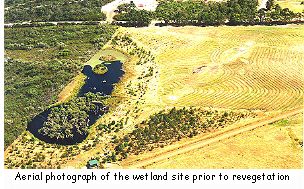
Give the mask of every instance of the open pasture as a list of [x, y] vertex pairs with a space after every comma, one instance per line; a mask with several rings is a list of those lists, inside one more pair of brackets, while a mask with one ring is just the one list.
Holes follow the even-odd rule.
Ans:
[[304, 44], [304, 26], [291, 25], [287, 26], [252, 26], [246, 27], [242, 26], [236, 27], [182, 27], [178, 28], [174, 27], [170, 27], [130, 28], [125, 31], [130, 34], [134, 40], [138, 41], [144, 45], [149, 46], [156, 58], [156, 62], [159, 67], [159, 79], [157, 96], [161, 99], [159, 103], [165, 106], [199, 106], [220, 108], [241, 109], [256, 109], [268, 111], [291, 109], [303, 105], [303, 88], [304, 80], [303, 76]]

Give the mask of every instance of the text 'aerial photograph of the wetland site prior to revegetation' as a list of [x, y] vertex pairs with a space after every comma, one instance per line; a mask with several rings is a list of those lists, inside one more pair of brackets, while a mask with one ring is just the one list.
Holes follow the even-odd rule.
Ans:
[[79, 0], [4, 0], [4, 169], [303, 169], [304, 56], [304, 1], [299, 0]]

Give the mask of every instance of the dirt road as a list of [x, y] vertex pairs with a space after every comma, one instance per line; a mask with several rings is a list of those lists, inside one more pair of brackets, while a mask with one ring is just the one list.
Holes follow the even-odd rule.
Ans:
[[246, 124], [240, 127], [229, 130], [225, 132], [219, 133], [214, 133], [214, 135], [207, 137], [198, 138], [198, 139], [174, 148], [159, 154], [157, 154], [153, 156], [142, 159], [142, 160], [130, 162], [129, 165], [123, 167], [126, 168], [134, 169], [139, 168], [143, 168], [156, 162], [162, 161], [171, 157], [191, 151], [197, 149], [201, 148], [208, 145], [234, 136], [263, 126], [294, 115], [298, 114], [302, 112], [303, 114], [303, 107], [300, 107], [293, 110], [276, 115], [264, 118], [261, 119], [248, 124]]

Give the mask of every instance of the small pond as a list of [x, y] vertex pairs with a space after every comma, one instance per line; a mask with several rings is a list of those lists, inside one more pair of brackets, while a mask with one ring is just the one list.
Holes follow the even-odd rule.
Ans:
[[114, 61], [110, 63], [104, 63], [108, 70], [105, 74], [101, 75], [97, 74], [94, 73], [91, 66], [89, 65], [85, 65], [82, 72], [87, 76], [85, 83], [80, 90], [78, 96], [82, 96], [86, 93], [90, 92], [95, 93], [99, 92], [105, 95], [110, 95], [113, 90], [114, 86], [113, 84], [117, 83], [120, 79], [120, 77], [125, 73], [122, 69], [122, 63], [119, 61]]

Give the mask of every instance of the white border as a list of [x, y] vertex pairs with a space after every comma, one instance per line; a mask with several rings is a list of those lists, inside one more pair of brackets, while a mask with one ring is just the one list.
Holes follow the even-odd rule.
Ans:
[[[219, 170], [5, 170], [5, 189], [36, 188], [52, 188], [56, 187], [61, 188], [67, 187], [80, 188], [90, 187], [107, 188], [111, 189], [115, 188], [119, 188], [123, 189], [128, 188], [142, 188], [150, 187], [154, 189], [159, 188], [173, 189], [178, 188], [208, 188], [212, 189], [216, 188], [251, 189], [267, 188], [268, 189], [288, 189], [290, 186], [293, 189], [297, 189], [304, 188], [304, 174], [303, 170], [223, 170], [217, 169]], [[231, 179], [220, 181], [218, 175], [221, 173], [226, 175], [230, 178], [232, 178], [234, 174], [241, 175], [260, 175], [264, 173], [269, 175], [273, 174], [288, 175], [290, 179], [289, 181], [277, 181], [260, 180], [255, 183], [251, 181], [235, 181]], [[84, 181], [76, 181], [76, 183], [72, 183], [72, 180], [68, 180], [62, 181], [63, 180], [50, 181], [46, 184], [45, 182], [46, 174], [50, 174], [51, 172], [55, 175], [71, 175], [86, 174], [91, 175], [93, 171], [98, 180], [87, 183]], [[151, 171], [154, 174], [165, 175], [167, 171], [167, 180], [163, 181], [150, 181], [152, 180], [134, 181], [131, 175], [148, 173], [148, 178], [150, 178]], [[31, 175], [34, 173], [39, 175], [42, 171], [43, 180], [33, 181], [26, 181], [14, 180], [18, 172], [21, 174], [26, 174]], [[203, 174], [215, 175], [215, 179], [212, 181], [200, 180], [193, 183], [193, 175], [205, 175]], [[189, 175], [190, 179], [181, 181], [172, 181], [171, 179], [173, 174], [177, 175], [178, 173], [182, 173], [185, 175]], [[114, 174], [119, 172], [124, 175], [129, 175], [131, 179], [122, 181], [114, 180]], [[107, 173], [109, 173], [109, 180], [101, 180], [101, 175], [104, 175], [104, 179]]]
[[[174, 170], [94, 170], [95, 175], [99, 176], [110, 172], [110, 181], [105, 182], [100, 180], [91, 183], [79, 182], [72, 184], [71, 181], [58, 181], [46, 184], [42, 181], [15, 181], [15, 178], [18, 172], [22, 174], [31, 174], [35, 173], [38, 174], [41, 172], [45, 175], [51, 172], [58, 175], [63, 173], [72, 175], [75, 174], [90, 174], [93, 170], [10, 170], [4, 169], [4, 63], [4, 10], [4, 1], [1, 1], [1, 11], [0, 12], [1, 16], [0, 20], [2, 28], [0, 33], [1, 43], [1, 64], [0, 71], [1, 79], [0, 90], [1, 92], [0, 97], [1, 101], [0, 106], [1, 115], [0, 118], [2, 138], [0, 143], [1, 145], [1, 151], [0, 156], [2, 161], [0, 167], [1, 171], [0, 175], [1, 179], [0, 181], [3, 189], [37, 188], [44, 189], [57, 187], [62, 188], [66, 187], [81, 188], [90, 187], [107, 188], [111, 189], [116, 188], [151, 188], [168, 188], [166, 189], [175, 188], [224, 188], [245, 189], [252, 188], [256, 189], [263, 188], [274, 188], [276, 189], [292, 187], [291, 189], [304, 188], [304, 169], [300, 170], [219, 170]], [[151, 171], [155, 174], [164, 174], [167, 172], [169, 177], [173, 174], [181, 173], [190, 175], [197, 174], [197, 175], [206, 173], [207, 174], [227, 174], [231, 176], [234, 174], [271, 174], [273, 173], [288, 174], [292, 180], [286, 181], [259, 181], [254, 184], [248, 181], [240, 181], [236, 182], [231, 180], [227, 181], [199, 181], [193, 184], [191, 181], [153, 181], [132, 181], [131, 179], [127, 181], [114, 181], [112, 176], [116, 171], [116, 173], [120, 172], [132, 176], [132, 174], [150, 173]]]

